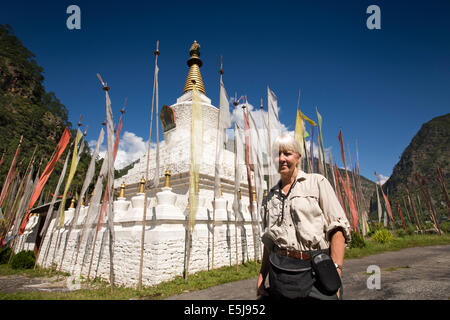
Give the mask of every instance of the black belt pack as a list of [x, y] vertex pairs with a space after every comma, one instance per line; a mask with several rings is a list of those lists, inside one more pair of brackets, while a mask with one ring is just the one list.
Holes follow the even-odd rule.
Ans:
[[270, 286], [269, 291], [270, 295], [276, 299], [279, 298], [284, 298], [293, 299], [306, 297], [310, 292], [314, 283], [311, 265], [311, 260], [302, 260], [282, 255], [272, 251], [269, 256], [270, 267], [269, 268], [269, 278]]
[[341, 280], [333, 261], [329, 255], [322, 252], [317, 254], [312, 257], [311, 264], [315, 274], [315, 276], [318, 281], [318, 283], [323, 291], [330, 295], [336, 293], [341, 286]]

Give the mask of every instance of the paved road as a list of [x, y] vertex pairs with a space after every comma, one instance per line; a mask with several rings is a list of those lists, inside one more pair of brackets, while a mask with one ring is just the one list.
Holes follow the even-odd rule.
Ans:
[[[387, 252], [358, 259], [349, 259], [344, 262], [344, 272], [342, 280], [344, 287], [344, 299], [351, 300], [450, 300], [450, 245], [441, 246], [419, 247], [404, 249], [399, 251]], [[169, 297], [168, 300], [255, 300], [256, 277], [252, 279], [239, 281], [213, 287], [203, 290]], [[373, 265], [378, 266], [380, 271], [380, 288], [376, 289], [377, 284], [368, 267]], [[374, 289], [368, 289], [368, 282]]]

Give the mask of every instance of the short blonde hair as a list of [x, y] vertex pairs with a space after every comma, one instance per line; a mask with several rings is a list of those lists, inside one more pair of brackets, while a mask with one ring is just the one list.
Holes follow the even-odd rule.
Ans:
[[274, 156], [278, 156], [279, 152], [282, 151], [292, 151], [300, 155], [301, 157], [302, 153], [300, 144], [291, 134], [287, 133], [283, 133], [275, 139], [275, 140], [272, 147], [272, 151]]

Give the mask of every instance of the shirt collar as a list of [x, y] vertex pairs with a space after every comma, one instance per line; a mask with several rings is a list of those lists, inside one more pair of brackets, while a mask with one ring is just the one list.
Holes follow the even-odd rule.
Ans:
[[[298, 173], [296, 177], [297, 182], [299, 182], [307, 179], [308, 176], [309, 175], [302, 171], [303, 170], [298, 169]], [[278, 192], [280, 183], [281, 183], [281, 180], [279, 180], [277, 184], [270, 189], [271, 192]]]

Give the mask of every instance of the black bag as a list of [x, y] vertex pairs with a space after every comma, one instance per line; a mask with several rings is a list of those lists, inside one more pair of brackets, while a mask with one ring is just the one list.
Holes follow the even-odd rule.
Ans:
[[341, 286], [341, 280], [333, 261], [329, 255], [323, 252], [315, 255], [312, 258], [311, 264], [318, 282], [317, 288], [323, 291], [328, 295], [335, 294]]
[[311, 260], [301, 260], [286, 256], [280, 255], [271, 250], [269, 257], [270, 266], [269, 267], [269, 280], [270, 284], [269, 293], [272, 298], [289, 298], [287, 299], [303, 298], [307, 296], [310, 292], [314, 283], [311, 265]]

